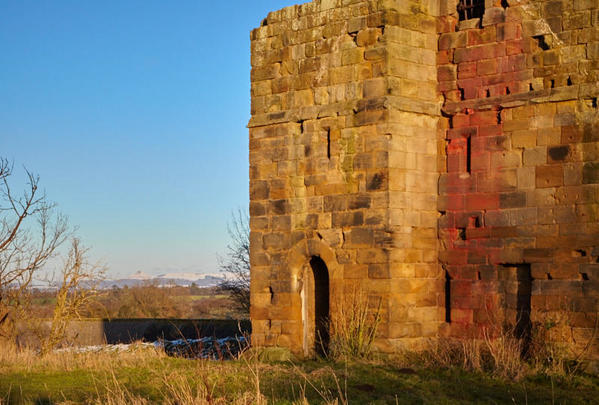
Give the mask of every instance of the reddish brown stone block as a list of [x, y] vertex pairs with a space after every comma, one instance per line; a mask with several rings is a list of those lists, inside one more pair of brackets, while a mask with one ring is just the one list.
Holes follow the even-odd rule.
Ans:
[[497, 194], [487, 193], [483, 193], [481, 194], [472, 194], [466, 196], [466, 203], [465, 205], [467, 210], [478, 210], [480, 209], [491, 210], [499, 208], [499, 197]]
[[553, 165], [549, 166], [538, 166], [536, 169], [536, 187], [539, 188], [562, 186], [563, 184], [563, 170], [562, 166], [558, 165]]

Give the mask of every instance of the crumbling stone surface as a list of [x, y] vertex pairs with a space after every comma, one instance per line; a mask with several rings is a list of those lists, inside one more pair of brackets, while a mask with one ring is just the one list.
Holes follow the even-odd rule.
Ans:
[[287, 346], [297, 355], [310, 355], [315, 347], [319, 282], [310, 268], [311, 257], [321, 257], [328, 270], [327, 284], [331, 319], [338, 313], [339, 297], [358, 286], [375, 302], [381, 302], [382, 319], [375, 344], [379, 350], [391, 352], [436, 336], [472, 337], [498, 323], [540, 322], [558, 316], [568, 318], [574, 344], [587, 345], [597, 326], [599, 287], [599, 127], [597, 100], [599, 71], [599, 5], [596, 1], [485, 0], [483, 17], [459, 21], [458, 0], [317, 0], [273, 12], [251, 33], [252, 71], [250, 138], [251, 313], [254, 345]]

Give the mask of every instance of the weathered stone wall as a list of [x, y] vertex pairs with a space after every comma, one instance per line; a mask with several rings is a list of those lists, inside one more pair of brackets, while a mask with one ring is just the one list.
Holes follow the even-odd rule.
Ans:
[[[515, 324], [521, 300], [529, 298], [532, 322], [561, 321], [572, 327], [570, 340], [583, 346], [590, 342], [596, 330], [599, 290], [599, 143], [597, 98], [598, 92], [599, 1], [487, 1], [482, 27], [458, 21], [456, 13], [439, 18], [438, 86], [446, 101], [444, 105], [447, 151], [445, 173], [441, 174], [439, 208], [443, 215], [439, 221], [441, 246], [440, 259], [450, 278], [451, 322], [445, 332], [457, 336], [467, 336], [504, 320]], [[527, 269], [531, 290], [519, 296], [516, 268]]]
[[399, 339], [436, 335], [440, 319], [439, 299], [442, 292], [437, 261], [436, 208], [437, 182], [437, 124], [440, 108], [436, 87], [436, 22], [419, 2], [324, 0], [288, 8], [269, 14], [262, 26], [252, 32], [252, 119], [250, 123], [250, 193], [253, 339], [255, 343], [278, 344], [299, 350], [303, 344], [301, 290], [304, 284], [303, 269], [314, 255], [321, 257], [328, 267], [331, 286], [331, 317], [335, 316], [335, 298], [341, 296], [344, 289], [358, 286], [369, 294], [372, 302], [381, 300], [383, 315], [378, 346], [391, 351]]
[[327, 266], [330, 282], [330, 317], [336, 317], [338, 298], [358, 287], [367, 293], [372, 306], [381, 301], [383, 316], [376, 343], [379, 350], [390, 351], [435, 335], [470, 336], [531, 311], [531, 322], [559, 317], [572, 327], [571, 341], [586, 345], [596, 329], [599, 289], [599, 138], [597, 112], [599, 40], [599, 1], [486, 0], [484, 18], [458, 21], [457, 0], [318, 0], [271, 13], [252, 34], [252, 118], [250, 122], [251, 310], [254, 344], [281, 345], [307, 355], [306, 342], [312, 346], [314, 330], [304, 326], [313, 321], [314, 281], [309, 279], [311, 258], [320, 257]]

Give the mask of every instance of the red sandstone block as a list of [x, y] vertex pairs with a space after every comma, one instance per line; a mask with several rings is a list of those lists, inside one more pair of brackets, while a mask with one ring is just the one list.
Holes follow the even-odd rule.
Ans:
[[520, 54], [524, 53], [525, 45], [525, 44], [524, 40], [519, 39], [519, 40], [506, 41], [506, 54], [509, 55], [513, 55]]
[[477, 132], [478, 132], [477, 127], [473, 126], [471, 127], [462, 127], [450, 129], [447, 132], [447, 138], [452, 140], [451, 144], [456, 144], [452, 146], [462, 148], [465, 146], [465, 138], [476, 136]]
[[475, 126], [482, 126], [497, 125], [497, 112], [492, 110], [488, 111], [481, 111], [471, 115], [470, 119], [471, 125]]
[[468, 309], [473, 308], [473, 298], [470, 296], [459, 296], [451, 295], [450, 302], [450, 308], [455, 309]]
[[455, 17], [451, 16], [442, 16], [436, 19], [437, 28], [437, 33], [455, 32], [455, 27], [457, 22]]
[[465, 99], [469, 99], [476, 98], [478, 94], [478, 91], [483, 81], [479, 78], [472, 78], [470, 79], [464, 79], [458, 80], [458, 87], [463, 90]]
[[465, 114], [461, 113], [458, 113], [452, 117], [452, 127], [455, 128], [461, 128], [470, 126], [470, 115]]
[[438, 66], [437, 71], [437, 79], [440, 81], [453, 81], [457, 79], [457, 73], [455, 65], [448, 64], [450, 65], [444, 65]]
[[437, 65], [442, 65], [447, 64], [452, 62], [450, 55], [452, 55], [452, 51], [444, 50], [437, 52], [436, 61], [437, 61]]
[[473, 250], [469, 250], [468, 255], [468, 264], [487, 264], [487, 256], [486, 252], [482, 251]]
[[438, 82], [438, 90], [443, 93], [447, 93], [447, 97], [449, 97], [455, 90], [456, 94], [455, 98], [452, 98], [451, 101], [458, 101], [459, 99], [459, 95], [457, 91], [457, 85], [455, 81], [446, 81], [442, 82]]
[[497, 60], [493, 59], [486, 59], [488, 60], [484, 60], [477, 62], [477, 75], [481, 76], [494, 74], [498, 72], [498, 67]]
[[487, 329], [492, 328], [495, 326], [492, 324], [496, 323], [496, 316], [489, 310], [483, 305], [475, 310], [473, 320], [476, 325], [481, 328], [485, 328]]
[[455, 237], [453, 231], [456, 225], [455, 226], [454, 216], [452, 212], [447, 212], [442, 214], [438, 221], [438, 238], [448, 244], [451, 244]]
[[[527, 55], [523, 54], [519, 54], [510, 56], [506, 59], [508, 64], [502, 67], [502, 72], [517, 72], [525, 70], [527, 67]], [[512, 89], [512, 94], [517, 92]]]
[[466, 196], [466, 210], [480, 210], [484, 209], [487, 210], [491, 210], [499, 208], [499, 195], [495, 193], [479, 193], [475, 194], [471, 194]]
[[451, 249], [453, 250], [443, 251], [439, 252], [439, 257], [441, 262], [446, 263], [452, 265], [467, 264], [467, 251], [463, 250]]
[[497, 124], [497, 116], [498, 112], [495, 112], [496, 121], [493, 123], [494, 125], [483, 126], [479, 127], [478, 132], [479, 137], [497, 136], [502, 134], [502, 126]]
[[480, 275], [480, 280], [490, 285], [496, 285], [495, 281], [497, 280], [497, 271], [495, 267], [490, 265], [487, 265], [483, 266], [477, 266], [478, 272]]
[[464, 200], [464, 196], [460, 194], [456, 194], [454, 195], [443, 195], [438, 197], [437, 204], [438, 210], [444, 211], [449, 210], [463, 210], [465, 205]]
[[458, 72], [457, 74], [459, 79], [464, 79], [471, 78], [476, 76], [476, 71], [477, 63], [475, 62], [465, 62], [458, 65]]
[[469, 178], [462, 177], [462, 173], [444, 173], [440, 175], [439, 184], [439, 189], [440, 193], [466, 193], [473, 192], [475, 189], [476, 183]]
[[466, 61], [475, 61], [485, 59], [490, 59], [506, 55], [505, 54], [505, 43], [492, 43], [494, 44], [489, 44], [477, 46], [466, 48], [460, 48], [456, 49], [454, 56], [454, 63], [460, 63]]
[[467, 147], [467, 143], [466, 139], [460, 136], [458, 136], [453, 139], [451, 139], [449, 143], [447, 145], [447, 154], [459, 154], [463, 153], [466, 149]]
[[456, 274], [456, 277], [464, 277], [459, 279], [455, 279], [451, 281], [451, 296], [460, 296], [464, 297], [471, 296], [472, 293], [473, 279], [472, 275], [474, 274], [473, 269], [468, 267], [460, 267], [460, 272], [468, 271], [468, 274]]
[[490, 166], [490, 154], [486, 152], [481, 153], [471, 153], [471, 171], [474, 172], [479, 171], [488, 170]]
[[489, 239], [485, 239], [477, 241], [477, 245], [481, 250], [486, 251], [486, 249], [503, 248], [504, 248], [504, 241], [503, 239], [495, 238], [487, 238]]
[[[480, 239], [487, 238], [491, 236], [491, 229], [489, 228], [470, 228], [466, 229], [466, 238], [470, 240], [475, 239]], [[470, 263], [470, 258], [469, 261]]]
[[473, 310], [469, 309], [451, 309], [451, 317], [452, 323], [456, 323], [471, 324], [473, 321]]
[[446, 158], [447, 160], [447, 173], [461, 173], [465, 172], [466, 166], [466, 159], [463, 153], [460, 153], [460, 151], [453, 151], [448, 153]]

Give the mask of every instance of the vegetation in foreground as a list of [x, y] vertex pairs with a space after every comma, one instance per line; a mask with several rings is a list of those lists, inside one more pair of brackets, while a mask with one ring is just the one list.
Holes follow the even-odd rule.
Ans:
[[581, 373], [527, 373], [518, 379], [502, 377], [498, 374], [431, 362], [430, 354], [385, 360], [280, 362], [261, 361], [255, 351], [246, 352], [239, 360], [228, 361], [189, 360], [167, 356], [162, 352], [146, 347], [134, 346], [130, 351], [89, 353], [55, 352], [42, 357], [28, 350], [0, 349], [0, 403], [13, 404], [70, 403], [135, 404], [158, 403], [183, 404], [334, 404], [352, 403], [356, 404], [463, 403], [570, 403], [591, 403], [597, 400], [599, 389], [599, 378]]

